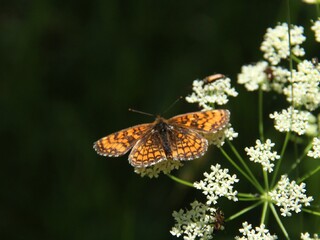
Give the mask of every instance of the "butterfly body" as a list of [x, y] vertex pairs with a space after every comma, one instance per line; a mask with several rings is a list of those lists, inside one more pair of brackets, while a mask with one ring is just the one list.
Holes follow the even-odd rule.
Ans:
[[170, 141], [169, 132], [174, 128], [168, 124], [166, 120], [167, 119], [162, 118], [159, 116], [158, 116], [155, 122], [155, 124], [152, 130], [153, 134], [159, 134], [160, 140], [164, 150], [167, 157], [168, 158], [172, 157], [172, 153], [170, 145]]
[[134, 126], [109, 135], [101, 139], [94, 143], [94, 148], [98, 154], [105, 156], [114, 157], [120, 156], [125, 154], [132, 148], [129, 158], [129, 162], [136, 167], [147, 167], [168, 159], [179, 160], [190, 160], [201, 157], [207, 151], [208, 145], [208, 141], [204, 138], [203, 134], [213, 133], [225, 127], [229, 121], [229, 110], [209, 110], [209, 111], [189, 113], [180, 115], [167, 119], [158, 116], [154, 122]]

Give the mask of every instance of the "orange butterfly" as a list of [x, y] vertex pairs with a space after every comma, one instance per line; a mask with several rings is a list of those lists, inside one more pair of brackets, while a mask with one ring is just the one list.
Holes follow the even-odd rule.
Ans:
[[159, 116], [156, 119], [153, 123], [140, 124], [117, 132], [109, 135], [95, 142], [93, 146], [97, 153], [104, 156], [113, 157], [117, 157], [123, 155], [133, 148], [129, 156], [129, 161], [132, 166], [137, 167], [147, 167], [168, 159], [179, 160], [192, 160], [200, 157], [207, 151], [208, 141], [203, 135], [213, 133], [225, 128], [229, 121], [230, 113], [228, 110], [218, 109], [220, 110], [211, 110], [200, 112], [189, 113], [175, 116], [169, 119], [165, 119]]

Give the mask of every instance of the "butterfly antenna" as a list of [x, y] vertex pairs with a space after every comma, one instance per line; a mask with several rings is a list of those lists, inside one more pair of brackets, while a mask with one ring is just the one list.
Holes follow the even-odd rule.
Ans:
[[154, 114], [152, 114], [141, 111], [129, 108], [128, 110], [132, 112], [133, 112], [145, 115], [149, 116], [153, 116], [154, 118]]
[[183, 96], [181, 96], [175, 100], [166, 110], [165, 108], [165, 112], [164, 110], [161, 115], [162, 115], [172, 108], [174, 105], [182, 99], [183, 99]]

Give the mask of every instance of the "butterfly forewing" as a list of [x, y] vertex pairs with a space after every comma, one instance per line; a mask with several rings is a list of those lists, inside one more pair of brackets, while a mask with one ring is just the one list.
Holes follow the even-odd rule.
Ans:
[[130, 150], [136, 142], [140, 139], [152, 128], [152, 124], [143, 124], [125, 129], [109, 135], [103, 138], [102, 138], [94, 143], [94, 148], [97, 152], [98, 154], [111, 157], [115, 157], [120, 156], [124, 154]]
[[166, 160], [166, 154], [162, 144], [160, 134], [156, 131], [152, 131], [144, 136], [141, 140], [139, 140], [133, 148], [129, 156], [129, 161], [133, 166], [138, 167], [147, 167], [155, 164], [163, 160]]
[[177, 160], [190, 160], [201, 157], [207, 151], [208, 143], [206, 139], [196, 132], [192, 130], [185, 128], [178, 127], [174, 127], [171, 131], [168, 132], [171, 149], [172, 159]]
[[211, 110], [200, 112], [196, 112], [179, 115], [173, 117], [168, 120], [170, 124], [175, 124], [183, 126], [200, 132], [209, 133], [213, 133], [222, 129], [227, 125], [229, 121], [230, 113], [228, 110], [218, 109], [220, 110]]

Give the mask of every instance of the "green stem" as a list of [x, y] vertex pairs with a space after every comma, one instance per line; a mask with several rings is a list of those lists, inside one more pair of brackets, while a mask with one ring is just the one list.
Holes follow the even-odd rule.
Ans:
[[266, 200], [263, 205], [263, 207], [261, 217], [261, 224], [264, 223], [265, 223], [266, 216], [268, 207], [268, 203]]
[[265, 185], [266, 192], [270, 191], [269, 190], [269, 183], [267, 171], [264, 171], [262, 168], [263, 174]]
[[[256, 194], [246, 193], [239, 193], [236, 195], [240, 197], [253, 198], [257, 198], [257, 195]], [[258, 197], [259, 199], [261, 198], [259, 197]]]
[[264, 202], [260, 201], [248, 207], [243, 209], [237, 213], [231, 216], [224, 221], [227, 221], [225, 222], [230, 221], [238, 217], [247, 212], [260, 205]]
[[257, 201], [261, 199], [259, 198], [245, 198], [239, 197], [238, 200], [241, 201], [245, 202], [248, 201]]
[[312, 214], [318, 216], [320, 216], [320, 212], [315, 211], [308, 209], [302, 208], [302, 211]]
[[281, 152], [280, 157], [281, 158], [277, 161], [274, 173], [272, 179], [271, 184], [271, 188], [273, 187], [277, 178], [278, 174], [281, 164], [284, 154], [286, 148], [289, 140], [290, 138], [290, 132], [287, 132], [284, 142]]
[[165, 174], [173, 180], [177, 182], [190, 187], [195, 187], [192, 185], [194, 184], [187, 181], [181, 179], [170, 174]]
[[256, 187], [259, 191], [263, 192], [263, 191], [262, 187], [258, 184], [242, 170], [240, 166], [236, 164], [226, 152], [221, 148], [220, 149], [222, 153], [235, 168], [250, 182], [252, 183], [252, 185]]
[[297, 63], [299, 63], [303, 61], [297, 57], [296, 56], [291, 54], [291, 56], [292, 60], [293, 60]]
[[313, 145], [311, 140], [307, 147], [304, 150], [302, 154], [299, 158], [297, 158], [296, 162], [293, 164], [292, 164], [291, 168], [287, 174], [289, 175], [291, 171], [293, 171], [301, 162], [312, 147]]
[[271, 210], [272, 211], [275, 218], [281, 229], [283, 233], [286, 238], [286, 239], [290, 239], [288, 234], [278, 214], [276, 211], [276, 209], [275, 209], [273, 204], [271, 203], [269, 203], [269, 206]]
[[318, 167], [311, 171], [301, 178], [298, 178], [297, 180], [297, 184], [298, 184], [304, 181], [313, 175], [320, 170], [320, 166], [318, 166]]
[[230, 141], [227, 141], [231, 149], [243, 166], [247, 172], [250, 176], [251, 178], [250, 182], [254, 182], [256, 184], [252, 184], [262, 193], [264, 192], [264, 190], [258, 181], [253, 174], [250, 169], [245, 162], [236, 149]]
[[258, 105], [259, 117], [259, 132], [261, 141], [264, 142], [264, 135], [263, 118], [263, 91], [260, 85], [259, 92], [259, 101]]
[[237, 193], [237, 198], [238, 196], [239, 201], [256, 201], [261, 199], [261, 197], [259, 195], [255, 194], [241, 193]]

